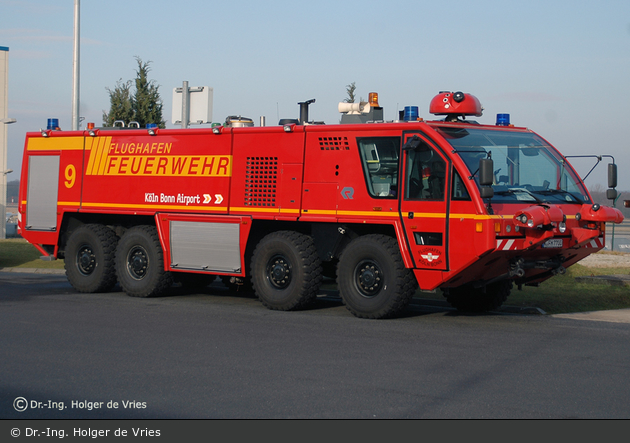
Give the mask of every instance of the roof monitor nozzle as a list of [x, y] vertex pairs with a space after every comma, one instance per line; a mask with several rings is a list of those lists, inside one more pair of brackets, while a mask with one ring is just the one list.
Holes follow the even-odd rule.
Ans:
[[459, 121], [459, 117], [472, 116], [482, 117], [483, 108], [477, 98], [471, 94], [460, 92], [452, 92], [442, 91], [431, 100], [429, 108], [429, 113], [436, 115], [446, 115], [446, 121]]
[[313, 99], [312, 99], [307, 101], [298, 103], [300, 106], [300, 119], [299, 117], [300, 124], [304, 125], [304, 124], [308, 123], [308, 113], [309, 113], [308, 109], [309, 105], [315, 102], [317, 100]]

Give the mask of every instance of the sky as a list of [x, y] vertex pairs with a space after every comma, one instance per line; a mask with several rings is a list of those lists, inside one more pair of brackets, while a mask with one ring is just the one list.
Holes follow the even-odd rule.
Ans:
[[[110, 104], [107, 88], [113, 89], [118, 81], [135, 79], [138, 58], [150, 64], [150, 77], [159, 87], [168, 127], [179, 127], [170, 123], [173, 90], [187, 80], [190, 86], [213, 87], [213, 122], [223, 122], [228, 115], [243, 115], [258, 123], [263, 115], [268, 125], [299, 116], [298, 102], [317, 99], [310, 107], [309, 119], [334, 124], [339, 123], [338, 103], [347, 97], [346, 86], [355, 82], [357, 97], [367, 99], [369, 92], [378, 92], [385, 119], [394, 120], [405, 106], [418, 106], [420, 117], [430, 121], [429, 102], [439, 91], [463, 91], [477, 96], [485, 110], [479, 123], [494, 124], [498, 113], [510, 113], [513, 125], [531, 128], [566, 155], [613, 155], [619, 169], [618, 191], [628, 190], [620, 199], [630, 198], [630, 145], [625, 133], [630, 115], [630, 2], [626, 0], [531, 0], [527, 1], [453, 0], [446, 2], [401, 0], [392, 2], [366, 0], [258, 1], [218, 2], [209, 0], [81, 0], [80, 5], [80, 116], [100, 127]], [[9, 117], [18, 121], [8, 126], [8, 167], [15, 171], [7, 180], [19, 179], [25, 133], [45, 128], [48, 118], [59, 118], [61, 129], [71, 128], [72, 100], [74, 0], [0, 0], [0, 46], [9, 47]], [[605, 158], [586, 181], [587, 187], [607, 186], [606, 165], [611, 159]], [[596, 162], [594, 158], [570, 160], [584, 176]]]

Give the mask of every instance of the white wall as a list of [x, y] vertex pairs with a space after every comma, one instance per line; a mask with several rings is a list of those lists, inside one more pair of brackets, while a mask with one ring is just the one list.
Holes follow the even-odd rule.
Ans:
[[[7, 168], [7, 125], [0, 122], [0, 229], [0, 239], [6, 238], [6, 188], [7, 178], [4, 172]], [[9, 51], [7, 47], [0, 46], [0, 121], [8, 117], [8, 63]]]

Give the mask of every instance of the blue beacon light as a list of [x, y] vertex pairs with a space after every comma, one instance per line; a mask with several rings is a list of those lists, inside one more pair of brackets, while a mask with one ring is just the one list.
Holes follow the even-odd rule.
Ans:
[[510, 114], [506, 114], [505, 113], [501, 114], [497, 114], [496, 125], [499, 126], [509, 126], [510, 124]]

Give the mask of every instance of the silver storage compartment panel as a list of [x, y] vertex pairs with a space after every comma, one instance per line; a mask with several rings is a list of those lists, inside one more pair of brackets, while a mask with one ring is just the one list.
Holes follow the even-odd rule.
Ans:
[[57, 207], [59, 176], [59, 170], [60, 156], [29, 156], [29, 162], [27, 199], [26, 214], [26, 221], [25, 225], [27, 230], [39, 230], [52, 231], [56, 230], [57, 216]]
[[175, 269], [203, 270], [209, 272], [241, 272], [240, 241], [239, 231], [240, 227], [239, 223], [190, 222], [182, 221], [170, 221], [171, 266]]

